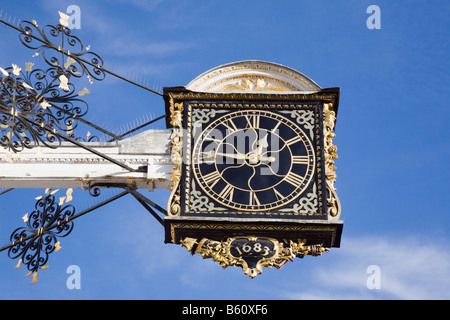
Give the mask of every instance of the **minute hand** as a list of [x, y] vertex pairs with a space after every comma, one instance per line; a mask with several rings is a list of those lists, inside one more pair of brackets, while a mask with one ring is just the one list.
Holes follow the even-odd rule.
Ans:
[[231, 158], [240, 160], [244, 160], [248, 158], [248, 156], [244, 154], [238, 153], [220, 153], [216, 152], [215, 155], [217, 155]]

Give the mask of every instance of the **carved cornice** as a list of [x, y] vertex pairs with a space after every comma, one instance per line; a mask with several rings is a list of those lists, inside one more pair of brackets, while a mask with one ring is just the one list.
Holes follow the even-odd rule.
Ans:
[[268, 101], [273, 100], [296, 101], [301, 101], [318, 100], [326, 102], [331, 102], [337, 99], [338, 90], [333, 92], [331, 87], [330, 92], [324, 90], [312, 93], [262, 93], [255, 92], [241, 93], [227, 93], [195, 92], [187, 90], [179, 92], [171, 92], [171, 97], [175, 100], [195, 100], [200, 99], [223, 100], [257, 100]]
[[[283, 92], [269, 93], [262, 93], [253, 91], [245, 92], [196, 92], [188, 90], [183, 87], [168, 87], [164, 89], [164, 97], [166, 104], [166, 124], [167, 128], [173, 128], [174, 117], [178, 116], [170, 107], [174, 108], [176, 103], [188, 100], [196, 101], [201, 100], [203, 101], [208, 100], [212, 101], [208, 108], [222, 108], [220, 101], [226, 101], [230, 103], [230, 108], [262, 108], [260, 109], [276, 108], [276, 101], [289, 102], [287, 101], [306, 103], [310, 101], [321, 101], [330, 105], [336, 116], [339, 102], [339, 88], [331, 88], [323, 89], [319, 91], [310, 93], [301, 93], [297, 92], [287, 93]], [[234, 100], [238, 101], [234, 105], [230, 102]], [[244, 104], [243, 101], [250, 101]]]
[[188, 217], [173, 217], [165, 217], [166, 242], [174, 243], [178, 243], [186, 237], [192, 237], [193, 234], [201, 233], [203, 237], [219, 241], [223, 235], [229, 236], [246, 235], [257, 235], [262, 236], [270, 234], [273, 238], [276, 233], [278, 240], [287, 239], [295, 240], [300, 237], [307, 238], [315, 243], [321, 243], [327, 247], [339, 247], [341, 234], [343, 225], [342, 221], [318, 220], [309, 220], [308, 222], [294, 219], [255, 218], [249, 219], [242, 218]]

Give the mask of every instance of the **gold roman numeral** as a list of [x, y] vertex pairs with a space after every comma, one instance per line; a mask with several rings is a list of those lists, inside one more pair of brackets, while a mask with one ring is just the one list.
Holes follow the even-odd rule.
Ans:
[[231, 119], [227, 119], [229, 120], [222, 122], [222, 123], [228, 130], [233, 131], [237, 131], [238, 129], [235, 124]]
[[296, 136], [284, 142], [288, 145], [289, 145], [302, 141], [302, 140], [301, 136]]
[[256, 192], [251, 191], [249, 194], [249, 205], [260, 205], [260, 202], [255, 193]]
[[304, 179], [303, 177], [293, 172], [289, 172], [287, 176], [285, 177], [285, 181], [291, 184], [292, 185], [297, 187], [302, 184], [302, 183]]
[[285, 198], [284, 197], [279, 191], [274, 188], [273, 189], [273, 190], [277, 199], [277, 200], [281, 200]]
[[260, 125], [260, 116], [256, 114], [252, 114], [254, 115], [246, 116], [245, 117], [246, 119], [250, 128], [253, 128], [258, 129]]
[[211, 189], [221, 178], [221, 176], [219, 172], [217, 171], [215, 171], [203, 176], [203, 180], [204, 180], [206, 184], [208, 184]]
[[220, 193], [219, 195], [220, 197], [228, 199], [230, 201], [232, 201], [234, 191], [234, 187], [233, 186], [228, 184]]
[[309, 162], [309, 157], [307, 156], [293, 156], [292, 159], [293, 164], [308, 164]]

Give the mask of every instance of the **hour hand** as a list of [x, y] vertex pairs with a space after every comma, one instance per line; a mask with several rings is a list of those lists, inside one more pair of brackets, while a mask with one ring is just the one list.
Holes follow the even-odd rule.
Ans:
[[268, 140], [268, 136], [267, 133], [264, 137], [258, 140], [258, 147], [257, 147], [259, 154], [261, 154], [263, 149], [268, 147], [268, 143], [267, 138]]
[[261, 156], [264, 151], [268, 146], [268, 142], [267, 140], [268, 136], [266, 134], [264, 137], [256, 141], [256, 147], [253, 152], [259, 156]]
[[268, 162], [272, 162], [276, 161], [276, 158], [273, 156], [265, 157], [267, 156], [259, 156], [259, 161], [263, 162], [267, 161]]

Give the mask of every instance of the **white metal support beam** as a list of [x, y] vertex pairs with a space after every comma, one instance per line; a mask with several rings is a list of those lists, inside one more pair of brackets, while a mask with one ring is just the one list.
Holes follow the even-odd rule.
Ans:
[[170, 130], [149, 130], [132, 137], [116, 142], [90, 142], [85, 145], [100, 152], [133, 168], [138, 168], [142, 166], [147, 166], [146, 172], [131, 172], [82, 148], [76, 146], [70, 143], [64, 143], [56, 149], [42, 147], [42, 154], [38, 154], [36, 148], [22, 150], [20, 156], [13, 154], [13, 164], [5, 160], [5, 150], [0, 149], [0, 188], [81, 188], [86, 189], [93, 185], [108, 183], [126, 184], [138, 188], [145, 188], [151, 191], [155, 188], [171, 189], [172, 183], [170, 178], [173, 166], [170, 154]]

